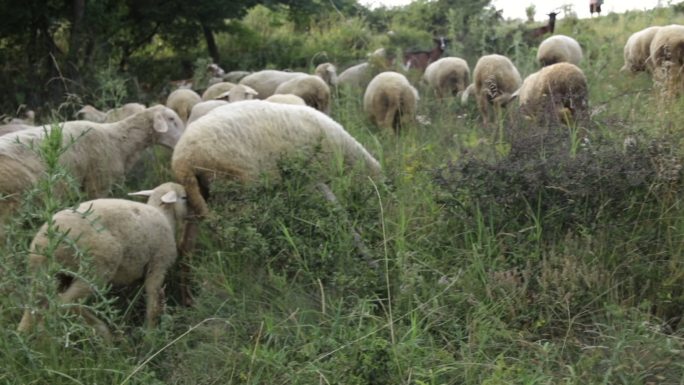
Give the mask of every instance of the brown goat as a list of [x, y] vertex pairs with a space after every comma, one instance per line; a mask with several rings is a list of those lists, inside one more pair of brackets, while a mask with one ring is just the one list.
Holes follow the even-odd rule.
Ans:
[[549, 18], [547, 25], [542, 26], [534, 29], [528, 30], [527, 34], [529, 38], [534, 39], [541, 37], [548, 33], [553, 34], [555, 29], [555, 23], [557, 15], [561, 12], [552, 12], [548, 14]]
[[421, 72], [424, 72], [427, 66], [431, 63], [439, 59], [445, 50], [447, 45], [450, 40], [442, 36], [433, 38], [433, 40], [437, 45], [430, 51], [414, 51], [405, 53], [403, 62], [406, 69], [416, 69]]

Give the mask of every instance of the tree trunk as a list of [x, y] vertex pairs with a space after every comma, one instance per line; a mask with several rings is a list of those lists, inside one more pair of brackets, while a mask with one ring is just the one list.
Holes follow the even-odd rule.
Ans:
[[73, 10], [70, 33], [69, 46], [67, 57], [67, 71], [72, 80], [79, 82], [80, 80], [80, 69], [84, 59], [82, 55], [84, 43], [83, 38], [82, 28], [86, 5], [84, 0], [73, 0], [72, 4]]
[[206, 41], [208, 50], [211, 57], [214, 63], [218, 64], [220, 57], [219, 53], [213, 33], [212, 29], [204, 24], [202, 24], [202, 28]]

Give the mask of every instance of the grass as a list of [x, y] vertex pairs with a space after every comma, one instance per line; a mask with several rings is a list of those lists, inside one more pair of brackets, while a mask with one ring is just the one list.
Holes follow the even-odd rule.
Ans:
[[[2, 258], [0, 292], [0, 383], [19, 384], [474, 384], [684, 384], [684, 337], [680, 320], [684, 306], [682, 174], [682, 100], [664, 104], [653, 94], [648, 76], [627, 77], [617, 73], [622, 63], [622, 43], [631, 32], [648, 25], [681, 22], [682, 17], [667, 10], [629, 14], [558, 25], [559, 32], [577, 35], [587, 54], [582, 66], [588, 78], [593, 118], [584, 124], [589, 145], [563, 127], [550, 126], [543, 142], [537, 140], [540, 130], [508, 111], [497, 134], [482, 127], [474, 105], [462, 107], [456, 100], [436, 100], [422, 88], [419, 114], [429, 117], [431, 124], [407, 127], [399, 136], [373, 129], [363, 117], [360, 92], [344, 92], [333, 102], [333, 116], [383, 163], [386, 181], [357, 180], [336, 168], [326, 174], [341, 206], [330, 204], [311, 186], [316, 170], [306, 159], [290, 158], [281, 165], [288, 176], [280, 185], [265, 183], [247, 187], [224, 183], [216, 186], [211, 205], [217, 215], [202, 225], [202, 237], [191, 262], [196, 303], [191, 309], [179, 306], [174, 271], [167, 281], [168, 306], [158, 329], [142, 329], [143, 302], [140, 294], [130, 293], [103, 308], [109, 322], [125, 336], [108, 346], [79, 321], [54, 310], [43, 331], [26, 336], [14, 332], [27, 298], [26, 249], [36, 227], [16, 228]], [[168, 153], [154, 153], [130, 182], [135, 190], [168, 180]], [[43, 218], [60, 205], [27, 206], [25, 212]], [[369, 253], [366, 260], [358, 254], [350, 229], [358, 230]], [[637, 138], [634, 147], [622, 148], [627, 134]], [[518, 64], [528, 74], [532, 63]]]

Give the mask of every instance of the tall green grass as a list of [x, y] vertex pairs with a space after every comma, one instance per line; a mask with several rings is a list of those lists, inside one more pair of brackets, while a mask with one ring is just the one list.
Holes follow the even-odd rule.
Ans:
[[[313, 185], [318, 175], [308, 159], [291, 158], [280, 164], [287, 177], [280, 184], [264, 183], [247, 186], [226, 183], [214, 185], [211, 206], [216, 215], [202, 224], [202, 236], [191, 261], [195, 307], [179, 306], [175, 272], [167, 279], [168, 306], [158, 329], [142, 329], [142, 298], [129, 292], [113, 306], [112, 326], [126, 335], [109, 346], [98, 340], [77, 320], [56, 316], [48, 329], [24, 337], [14, 332], [28, 295], [24, 259], [34, 227], [22, 229], [3, 259], [0, 306], [0, 383], [101, 384], [587, 384], [684, 384], [684, 339], [680, 318], [684, 309], [684, 285], [682, 181], [683, 143], [681, 99], [667, 104], [657, 98], [645, 73], [630, 78], [617, 72], [622, 64], [622, 44], [630, 33], [647, 25], [681, 22], [682, 17], [667, 9], [648, 13], [630, 13], [558, 24], [559, 32], [577, 36], [586, 50], [582, 67], [589, 80], [592, 117], [573, 133], [564, 126], [536, 127], [509, 110], [502, 119], [499, 134], [482, 127], [475, 106], [461, 106], [457, 100], [437, 100], [423, 87], [418, 113], [429, 118], [431, 124], [406, 127], [399, 135], [374, 129], [363, 116], [360, 90], [341, 90], [332, 107], [333, 117], [383, 162], [385, 181], [358, 180], [334, 167], [326, 178], [340, 205], [330, 204]], [[139, 189], [168, 177], [168, 158], [163, 153], [146, 161], [147, 171], [129, 182]], [[534, 70], [533, 48], [522, 47], [515, 61], [526, 75]], [[354, 244], [352, 230], [358, 231], [366, 248], [365, 256]], [[320, 40], [354, 42], [340, 32]], [[627, 135], [637, 140], [625, 146]]]

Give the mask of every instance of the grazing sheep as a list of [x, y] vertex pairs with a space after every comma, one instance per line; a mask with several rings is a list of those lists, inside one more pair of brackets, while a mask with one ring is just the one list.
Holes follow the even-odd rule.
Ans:
[[517, 69], [510, 59], [502, 55], [495, 54], [482, 56], [477, 62], [473, 72], [473, 85], [472, 90], [475, 94], [478, 106], [483, 119], [484, 124], [487, 125], [491, 114], [496, 113], [510, 101], [512, 93], [520, 87], [522, 80], [520, 75]]
[[[26, 125], [33, 126], [35, 121], [35, 112], [32, 110], [25, 110], [22, 117], [0, 116], [3, 118], [0, 122], [4, 125], [11, 124]], [[25, 106], [22, 105], [20, 108]]]
[[537, 54], [537, 60], [542, 67], [560, 62], [568, 62], [577, 65], [581, 62], [583, 56], [581, 47], [577, 41], [569, 36], [561, 35], [554, 35], [544, 40], [539, 46]]
[[286, 104], [299, 105], [306, 106], [306, 102], [300, 97], [296, 95], [290, 94], [275, 94], [265, 99], [265, 101], [276, 103]]
[[364, 109], [367, 114], [373, 123], [383, 128], [398, 130], [407, 123], [414, 120], [419, 97], [417, 91], [409, 82], [404, 75], [396, 72], [388, 71], [379, 74], [372, 79], [365, 91], [363, 102]]
[[91, 105], [85, 105], [78, 111], [73, 116], [79, 119], [100, 123], [104, 123], [106, 118], [106, 113], [102, 111], [98, 110], [98, 109]]
[[188, 119], [187, 124], [188, 125], [218, 107], [228, 104], [228, 102], [224, 100], [206, 100], [208, 101], [203, 101], [193, 106], [190, 116]]
[[439, 98], [461, 94], [466, 88], [469, 82], [470, 72], [469, 67], [466, 61], [460, 58], [454, 57], [445, 57], [431, 63], [426, 67], [423, 78], [431, 88], [433, 88]]
[[321, 146], [322, 155], [339, 151], [350, 166], [362, 161], [370, 175], [380, 175], [380, 167], [377, 161], [340, 125], [327, 116], [309, 107], [266, 102], [253, 100], [222, 106], [192, 123], [176, 145], [172, 158], [172, 168], [177, 181], [184, 185], [188, 193], [191, 211], [203, 218], [209, 211], [205, 199], [211, 181], [219, 177], [235, 179], [245, 182], [256, 180], [263, 173], [277, 176], [277, 163], [283, 156], [300, 151], [311, 151], [313, 147]]
[[187, 122], [193, 106], [203, 100], [196, 92], [189, 89], [177, 89], [170, 94], [167, 99], [166, 104], [167, 107], [175, 111], [184, 123]]
[[252, 73], [248, 71], [232, 71], [230, 72], [229, 72], [223, 76], [223, 81], [227, 82], [238, 83], [241, 79], [250, 74]]
[[210, 100], [217, 99], [218, 96], [227, 92], [234, 88], [236, 85], [235, 83], [227, 82], [219, 82], [208, 87], [203, 93], [201, 97], [202, 101], [206, 101]]
[[226, 98], [228, 102], [233, 102], [245, 100], [251, 100], [258, 95], [257, 91], [246, 85], [238, 84], [230, 90], [222, 94], [218, 95], [215, 99], [220, 100], [226, 100]]
[[307, 75], [307, 74], [300, 72], [291, 72], [272, 70], [262, 70], [246, 76], [240, 80], [239, 84], [245, 85], [250, 87], [258, 93], [257, 97], [260, 99], [264, 99], [274, 94], [277, 87], [287, 81], [297, 77]]
[[318, 65], [315, 69], [314, 74], [324, 80], [329, 87], [333, 87], [337, 86], [338, 78], [337, 79], [336, 67], [331, 63], [323, 63]]
[[14, 123], [9, 123], [11, 124], [6, 124], [0, 125], [0, 136], [27, 129], [35, 127], [31, 125]]
[[[49, 261], [53, 260], [69, 271], [76, 273], [60, 272], [57, 277], [64, 288], [59, 294], [59, 302], [72, 312], [81, 315], [104, 339], [111, 340], [111, 334], [106, 324], [83, 306], [75, 303], [88, 297], [95, 292], [91, 283], [83, 279], [79, 271], [81, 252], [85, 251], [90, 276], [99, 284], [110, 284], [118, 286], [131, 285], [143, 277], [146, 297], [146, 323], [148, 327], [154, 327], [163, 310], [163, 283], [167, 271], [177, 258], [176, 239], [176, 226], [181, 224], [187, 215], [187, 203], [184, 187], [175, 183], [165, 183], [152, 190], [129, 194], [149, 197], [147, 204], [121, 199], [97, 199], [81, 203], [75, 208], [66, 209], [53, 214], [52, 227], [63, 237], [54, 252], [49, 255], [44, 254], [52, 242], [48, 233], [48, 223], [42, 226], [31, 243], [28, 264], [29, 273], [35, 277], [47, 268]], [[27, 308], [18, 326], [18, 332], [29, 332], [38, 319], [34, 311]]]
[[659, 28], [656, 32], [650, 46], [650, 51], [654, 72], [653, 71], [655, 86], [665, 91], [676, 95], [681, 92], [682, 84], [682, 72], [684, 69], [684, 26], [680, 25], [667, 25]]
[[99, 123], [113, 123], [124, 119], [130, 116], [145, 110], [146, 107], [142, 104], [138, 103], [127, 103], [120, 107], [103, 112], [90, 105], [86, 105], [78, 111], [76, 112], [74, 116], [82, 119]]
[[377, 73], [385, 69], [389, 66], [385, 48], [380, 48], [369, 54], [367, 62], [361, 63], [348, 68], [338, 76], [338, 85], [345, 85], [350, 87], [365, 88], [373, 77]]
[[637, 32], [636, 32], [629, 37], [624, 47], [624, 65], [619, 71], [629, 71], [633, 73], [647, 70], [651, 73], [653, 67], [651, 57], [650, 45], [655, 35], [660, 28], [659, 26], [652, 26]]
[[[71, 121], [60, 124], [63, 138], [62, 143], [64, 150], [59, 161], [89, 198], [105, 197], [114, 184], [122, 182], [125, 174], [129, 171], [139, 158], [144, 149], [156, 143], [173, 148], [183, 132], [184, 124], [173, 110], [162, 106], [154, 106], [121, 121], [113, 123], [96, 123], [88, 121]], [[26, 191], [30, 189], [43, 175], [46, 169], [45, 163], [30, 146], [39, 146], [44, 138], [46, 131], [53, 131], [49, 126], [26, 129], [0, 137], [0, 196], [6, 198], [0, 206], [0, 243], [4, 241], [3, 232], [4, 225], [20, 204]]]
[[300, 97], [310, 106], [329, 115], [330, 110], [331, 94], [330, 89], [324, 80], [319, 77], [314, 75], [303, 75], [284, 82], [277, 87], [274, 94], [292, 94]]
[[588, 104], [588, 89], [587, 80], [581, 69], [570, 63], [557, 63], [543, 68], [537, 72], [528, 76], [519, 89], [513, 96], [518, 96], [521, 110], [525, 114], [536, 119], [545, 118], [557, 119], [562, 122], [574, 121], [586, 115]]

